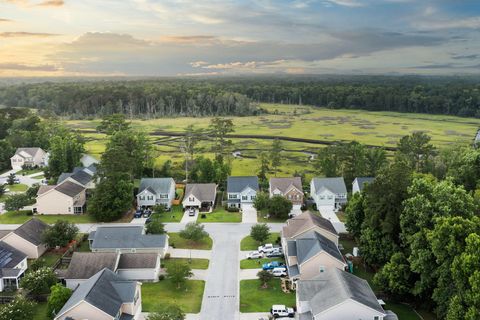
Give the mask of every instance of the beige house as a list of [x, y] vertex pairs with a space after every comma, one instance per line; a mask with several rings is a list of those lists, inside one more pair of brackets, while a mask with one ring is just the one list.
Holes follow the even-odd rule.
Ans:
[[0, 240], [4, 242], [25, 254], [31, 259], [36, 259], [40, 257], [47, 249], [46, 245], [43, 243], [42, 238], [43, 233], [49, 226], [45, 223], [40, 220], [33, 218], [23, 224], [15, 230], [3, 236]]
[[45, 167], [48, 163], [48, 155], [43, 149], [39, 148], [18, 148], [15, 153], [10, 159], [11, 161], [11, 165], [12, 169], [17, 170], [21, 170], [24, 165], [30, 166]]
[[70, 298], [56, 315], [55, 320], [80, 319], [100, 320], [139, 319], [141, 312], [141, 283], [136, 281], [129, 281], [122, 278], [114, 273], [110, 270], [105, 268], [94, 275], [82, 284], [75, 290]]
[[307, 232], [314, 231], [322, 235], [328, 239], [333, 242], [338, 246], [338, 242], [339, 236], [330, 220], [324, 218], [319, 215], [307, 211], [286, 221], [287, 225], [282, 228], [281, 236], [282, 240], [282, 246], [285, 247], [286, 241], [290, 240], [295, 239], [307, 233]]
[[211, 212], [215, 204], [217, 185], [213, 183], [201, 183], [197, 184], [187, 184], [186, 186], [184, 198], [182, 202], [183, 208], [195, 208], [205, 212]]
[[49, 186], [40, 186], [37, 195], [35, 209], [36, 213], [45, 214], [81, 214], [85, 212], [86, 200], [86, 188], [83, 186], [69, 181], [65, 181], [59, 185]]
[[300, 177], [284, 177], [282, 178], [271, 178], [269, 182], [269, 193], [270, 197], [277, 195], [283, 196], [285, 198], [291, 201], [293, 205], [293, 209], [298, 210], [300, 209], [303, 203], [304, 196], [302, 184]]

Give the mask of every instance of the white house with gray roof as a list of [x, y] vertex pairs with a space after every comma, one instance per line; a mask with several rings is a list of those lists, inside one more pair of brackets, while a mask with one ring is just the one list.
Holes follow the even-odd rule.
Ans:
[[356, 177], [352, 184], [352, 195], [356, 193], [361, 192], [364, 188], [365, 186], [373, 182], [375, 178], [373, 177]]
[[135, 253], [157, 253], [163, 258], [169, 247], [168, 235], [164, 234], [159, 235], [155, 234], [145, 234], [144, 226], [132, 225], [123, 225], [121, 226], [99, 226], [96, 230], [90, 233], [88, 238], [90, 249], [93, 252]]
[[21, 170], [23, 166], [40, 167], [44, 167], [48, 165], [48, 153], [43, 150], [44, 149], [34, 147], [36, 148], [17, 148], [15, 154], [10, 158], [11, 164], [12, 169], [17, 170]]
[[167, 209], [171, 208], [173, 200], [175, 199], [175, 181], [171, 178], [142, 178], [140, 184], [139, 189], [137, 195], [137, 205], [142, 208], [151, 207], [157, 205], [164, 205]]
[[242, 206], [249, 205], [250, 207], [253, 203], [259, 190], [258, 176], [230, 176], [227, 180], [227, 203], [229, 207], [242, 208]]
[[337, 269], [333, 269], [325, 272], [312, 279], [297, 281], [296, 303], [298, 315], [300, 320], [350, 320], [354, 319], [367, 320], [387, 320], [387, 312], [383, 309], [369, 285], [367, 281], [347, 272]]
[[4, 242], [0, 240], [0, 292], [10, 288], [17, 289], [19, 288], [19, 282], [21, 278], [24, 274], [27, 268], [27, 255], [18, 250]]
[[343, 177], [333, 177], [331, 178], [314, 178], [311, 180], [310, 189], [311, 196], [315, 202], [316, 206], [320, 210], [321, 207], [328, 207], [332, 209], [338, 209], [347, 202], [347, 189]]
[[54, 319], [59, 320], [83, 319], [108, 320], [135, 320], [140, 318], [142, 309], [141, 300], [141, 283], [124, 279], [110, 270], [105, 268], [94, 275], [79, 286], [65, 304], [62, 309], [58, 311]]

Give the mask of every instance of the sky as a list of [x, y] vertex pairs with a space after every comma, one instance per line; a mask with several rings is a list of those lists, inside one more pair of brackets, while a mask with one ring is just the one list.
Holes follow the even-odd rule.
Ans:
[[187, 76], [266, 74], [422, 74], [443, 75], [480, 73], [480, 0], [243, 0], [18, 0], [0, 0], [0, 77], [30, 76]]

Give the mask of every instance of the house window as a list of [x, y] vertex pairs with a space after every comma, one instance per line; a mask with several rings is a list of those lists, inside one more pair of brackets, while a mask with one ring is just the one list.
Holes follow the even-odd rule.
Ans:
[[153, 196], [147, 196], [147, 200], [153, 200]]
[[325, 198], [325, 196], [321, 195], [320, 198], [322, 200], [326, 199]]
[[229, 199], [237, 199], [237, 195], [235, 194], [229, 194]]
[[292, 199], [292, 195], [288, 195], [288, 199], [291, 200]]
[[145, 200], [145, 196], [139, 196], [140, 201], [141, 200]]
[[191, 202], [195, 201], [194, 200], [194, 198], [193, 197], [189, 197], [188, 201], [189, 200]]
[[80, 207], [76, 206], [78, 207], [74, 207], [74, 214], [79, 214], [83, 213], [83, 209], [84, 208]]
[[252, 199], [250, 200], [255, 200], [256, 198], [255, 194], [254, 196], [253, 194], [250, 198]]
[[248, 196], [242, 196], [242, 200], [248, 200]]
[[71, 207], [68, 207], [68, 212], [71, 212]]
[[379, 320], [379, 317], [378, 316], [374, 316], [373, 320], [374, 319], [375, 320]]
[[168, 195], [166, 194], [160, 194], [160, 199], [168, 199]]
[[328, 198], [330, 200], [334, 197], [331, 195], [329, 195]]
[[319, 272], [321, 273], [325, 272], [325, 266], [321, 265], [320, 267], [319, 265]]

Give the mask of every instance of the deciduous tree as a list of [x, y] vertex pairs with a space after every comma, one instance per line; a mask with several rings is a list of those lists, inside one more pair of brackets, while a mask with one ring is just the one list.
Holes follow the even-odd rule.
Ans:
[[262, 244], [270, 237], [270, 228], [267, 224], [263, 223], [264, 224], [258, 224], [254, 225], [251, 227], [250, 236], [256, 241]]

